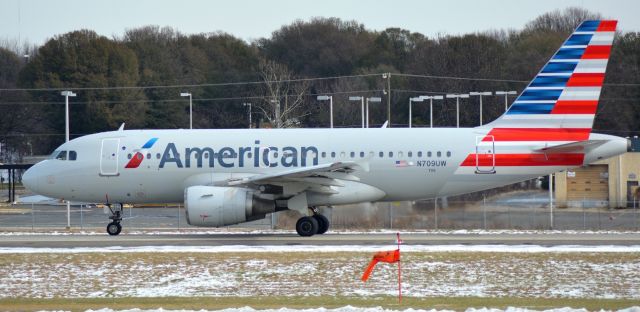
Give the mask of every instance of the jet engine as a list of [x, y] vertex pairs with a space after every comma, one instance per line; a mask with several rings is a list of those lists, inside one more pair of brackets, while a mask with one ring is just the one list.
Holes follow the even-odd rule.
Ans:
[[231, 225], [263, 218], [267, 213], [271, 213], [276, 211], [275, 201], [259, 198], [252, 189], [233, 187], [193, 186], [185, 189], [184, 200], [188, 224], [196, 226], [209, 227], [215, 227]]

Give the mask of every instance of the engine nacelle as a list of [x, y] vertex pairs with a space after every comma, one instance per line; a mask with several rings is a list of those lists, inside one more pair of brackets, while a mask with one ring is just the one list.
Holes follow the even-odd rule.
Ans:
[[216, 227], [236, 224], [263, 218], [267, 213], [271, 213], [276, 211], [274, 200], [268, 200], [257, 197], [252, 189], [229, 187], [197, 186], [193, 186], [185, 189], [184, 200], [187, 219], [188, 224], [195, 226], [210, 227]]

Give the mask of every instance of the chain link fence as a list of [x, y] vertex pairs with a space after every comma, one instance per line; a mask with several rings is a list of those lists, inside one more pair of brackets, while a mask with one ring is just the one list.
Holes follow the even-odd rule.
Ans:
[[[634, 231], [640, 230], [640, 213], [638, 207], [622, 209], [611, 209], [599, 207], [590, 208], [586, 203], [583, 207], [563, 208], [550, 210], [548, 206], [536, 204], [503, 206], [488, 202], [462, 202], [450, 201], [443, 205], [443, 201], [439, 199], [437, 207], [434, 200], [414, 202], [397, 202], [338, 206], [331, 209], [324, 209], [324, 214], [330, 218], [332, 230], [378, 230], [382, 229], [423, 230], [523, 230]], [[67, 210], [65, 205], [20, 204], [0, 206], [0, 230], [31, 229], [67, 230]], [[168, 230], [203, 229], [188, 225], [183, 205], [171, 206], [135, 207], [124, 207], [122, 225], [127, 231], [146, 230]], [[75, 230], [94, 230], [105, 227], [110, 221], [103, 207], [92, 205], [73, 205], [69, 214], [70, 227]], [[263, 219], [227, 227], [228, 229], [269, 230], [274, 229], [293, 230], [300, 213], [293, 211], [284, 211], [268, 215]]]

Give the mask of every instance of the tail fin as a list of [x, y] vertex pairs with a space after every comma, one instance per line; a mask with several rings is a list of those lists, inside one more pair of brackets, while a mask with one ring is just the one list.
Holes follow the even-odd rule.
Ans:
[[518, 97], [506, 113], [482, 128], [491, 128], [497, 141], [499, 135], [518, 136], [517, 140], [527, 140], [527, 133], [537, 136], [543, 136], [547, 140], [570, 141], [588, 139], [592, 128], [606, 68], [617, 23], [615, 20], [583, 21]]

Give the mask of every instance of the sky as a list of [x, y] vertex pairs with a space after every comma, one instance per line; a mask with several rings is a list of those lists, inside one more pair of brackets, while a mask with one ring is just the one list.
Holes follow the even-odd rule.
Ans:
[[619, 20], [618, 28], [623, 31], [640, 31], [640, 0], [481, 0], [442, 0], [438, 1], [416, 0], [247, 0], [184, 0], [180, 1], [154, 0], [0, 0], [0, 40], [13, 40], [40, 45], [53, 36], [80, 29], [89, 29], [108, 37], [121, 37], [125, 30], [147, 25], [170, 26], [184, 34], [203, 33], [222, 31], [248, 41], [270, 36], [273, 31], [298, 19], [307, 20], [313, 17], [336, 17], [346, 20], [356, 20], [371, 30], [383, 30], [389, 27], [398, 27], [430, 36], [441, 34], [460, 34], [499, 29], [521, 29], [525, 24], [543, 13], [572, 6], [582, 7], [610, 18]]

